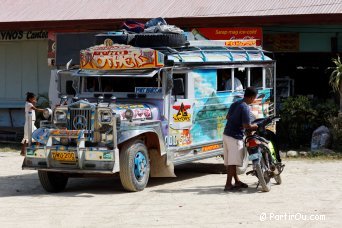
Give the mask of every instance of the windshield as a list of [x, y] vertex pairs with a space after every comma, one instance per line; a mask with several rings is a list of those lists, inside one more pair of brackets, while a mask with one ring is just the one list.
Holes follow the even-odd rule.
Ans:
[[102, 92], [106, 93], [115, 92], [144, 93], [149, 90], [151, 94], [151, 90], [161, 90], [161, 80], [158, 80], [158, 74], [154, 75], [156, 76], [150, 77], [83, 77], [83, 92]]

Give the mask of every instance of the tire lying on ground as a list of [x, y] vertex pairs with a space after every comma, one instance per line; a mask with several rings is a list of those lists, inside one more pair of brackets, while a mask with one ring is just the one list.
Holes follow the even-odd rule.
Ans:
[[171, 33], [141, 33], [135, 35], [135, 38], [133, 46], [142, 47], [163, 47], [161, 46], [177, 47], [184, 46], [186, 42], [186, 38], [183, 34]]

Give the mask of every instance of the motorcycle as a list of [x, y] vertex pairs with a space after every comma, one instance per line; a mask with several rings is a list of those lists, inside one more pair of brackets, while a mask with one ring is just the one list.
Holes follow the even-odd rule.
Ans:
[[248, 152], [248, 156], [249, 160], [253, 162], [253, 169], [245, 174], [252, 175], [257, 177], [259, 181], [257, 187], [261, 184], [263, 192], [269, 192], [271, 188], [271, 178], [274, 178], [277, 184], [279, 185], [282, 183], [281, 174], [285, 166], [281, 161], [275, 134], [271, 131], [265, 128], [274, 121], [278, 121], [280, 119], [277, 117], [266, 117], [268, 118], [255, 119], [252, 123], [258, 125], [258, 129], [253, 132], [248, 132], [244, 142]]

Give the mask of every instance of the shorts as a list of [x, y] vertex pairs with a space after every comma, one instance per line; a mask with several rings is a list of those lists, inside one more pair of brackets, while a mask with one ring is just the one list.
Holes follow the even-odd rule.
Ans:
[[230, 165], [243, 166], [244, 152], [243, 140], [236, 139], [232, 137], [224, 135], [223, 136], [223, 141], [224, 161], [224, 165], [226, 166]]

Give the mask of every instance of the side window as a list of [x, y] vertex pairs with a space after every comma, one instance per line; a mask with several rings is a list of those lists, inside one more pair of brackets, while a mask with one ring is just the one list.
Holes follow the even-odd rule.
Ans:
[[236, 91], [244, 90], [247, 86], [247, 68], [244, 67], [234, 68], [234, 76], [235, 80], [234, 87]]
[[73, 80], [77, 80], [71, 76], [71, 73], [63, 72], [64, 73], [59, 73], [59, 80], [58, 89], [61, 94], [74, 94], [76, 92], [74, 88], [73, 87]]
[[231, 74], [230, 73], [231, 69], [218, 69], [217, 72], [217, 91], [226, 91], [226, 85], [227, 81]]
[[[247, 84], [247, 73], [246, 68], [234, 68], [232, 69], [221, 69], [217, 70], [217, 91], [232, 91], [233, 85], [234, 87], [234, 91], [240, 91], [245, 89]], [[232, 79], [234, 75], [234, 82]]]
[[250, 68], [250, 85], [258, 89], [258, 88], [262, 88], [263, 87], [262, 80], [263, 71], [262, 69], [264, 68], [259, 67], [255, 67], [253, 68], [254, 67]]

